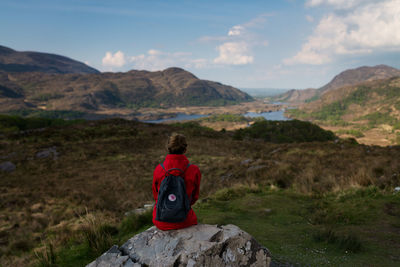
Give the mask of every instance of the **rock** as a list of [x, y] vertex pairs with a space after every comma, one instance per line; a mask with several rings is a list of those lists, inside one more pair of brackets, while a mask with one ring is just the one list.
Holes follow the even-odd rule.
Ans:
[[125, 267], [140, 267], [143, 265], [136, 263], [132, 262], [132, 260], [128, 257], [130, 256], [123, 256], [121, 252], [118, 248], [119, 247], [115, 245], [111, 248], [105, 253], [97, 259], [91, 263], [86, 266], [89, 267], [112, 267], [116, 266]]
[[256, 166], [252, 166], [247, 169], [247, 172], [253, 172], [269, 167], [265, 165], [258, 165]]
[[241, 161], [240, 165], [247, 165], [251, 163], [253, 161], [250, 159], [246, 159], [242, 161]]
[[6, 172], [11, 172], [15, 171], [16, 167], [12, 162], [8, 161], [1, 163], [0, 166], [0, 170]]
[[252, 266], [256, 267], [261, 266], [270, 266], [271, 258], [270, 252], [266, 248], [261, 246], [254, 238], [234, 225], [230, 225], [222, 226], [201, 224], [179, 230], [163, 231], [159, 230], [154, 226], [143, 232], [133, 237], [120, 247], [114, 246], [100, 257], [86, 267], [125, 266], [158, 266], [162, 267], [185, 266], [195, 267], [200, 266]]
[[146, 210], [152, 210], [154, 206], [154, 202], [153, 204], [144, 204], [143, 208]]
[[220, 176], [221, 181], [230, 180], [231, 177], [233, 177], [233, 174], [229, 172], [229, 173], [226, 174], [221, 176], [221, 178]]
[[49, 148], [48, 148], [36, 153], [36, 158], [47, 158], [51, 156], [52, 156], [55, 161], [57, 159], [59, 154], [56, 150], [56, 147], [51, 147]]

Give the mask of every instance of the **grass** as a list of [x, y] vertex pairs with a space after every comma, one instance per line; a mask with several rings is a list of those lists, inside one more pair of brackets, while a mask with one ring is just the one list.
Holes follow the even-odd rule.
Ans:
[[[39, 131], [5, 133], [0, 140], [0, 162], [11, 161], [16, 165], [16, 170], [10, 173], [0, 172], [0, 264], [4, 266], [27, 266], [36, 257], [34, 251], [51, 242], [58, 263], [63, 261], [88, 262], [112, 241], [125, 242], [133, 233], [130, 226], [139, 231], [144, 224], [137, 219], [124, 217], [124, 213], [139, 207], [152, 200], [151, 185], [153, 168], [165, 158], [166, 152], [164, 146], [167, 136], [173, 132], [180, 132], [186, 135], [188, 140], [188, 158], [202, 171], [201, 198], [216, 197], [217, 206], [210, 208], [210, 213], [219, 211], [220, 204], [228, 207], [222, 216], [215, 216], [215, 221], [227, 222], [242, 212], [243, 221], [233, 221], [241, 227], [250, 228], [251, 223], [243, 219], [248, 215], [256, 221], [255, 213], [248, 213], [239, 201], [235, 207], [228, 203], [230, 198], [237, 201], [259, 194], [263, 195], [266, 187], [275, 186], [286, 192], [276, 196], [282, 202], [282, 209], [289, 209], [285, 203], [293, 196], [295, 200], [313, 209], [313, 214], [320, 214], [312, 220], [322, 220], [323, 225], [332, 218], [328, 216], [340, 204], [328, 205], [344, 190], [373, 186], [384, 192], [400, 184], [400, 147], [389, 148], [359, 145], [343, 140], [338, 141], [276, 144], [252, 137], [236, 140], [233, 132], [217, 132], [194, 123], [167, 125], [156, 125], [118, 119], [99, 121], [92, 121], [46, 128]], [[358, 212], [365, 212], [360, 206], [354, 206], [354, 217], [344, 213], [344, 224], [353, 222], [362, 227], [366, 222], [356, 220]], [[36, 153], [51, 147], [57, 151], [59, 157], [38, 158]], [[318, 197], [323, 196], [327, 199], [329, 192], [333, 194], [330, 200], [317, 206], [307, 204], [310, 200], [316, 205]], [[339, 239], [347, 237], [341, 229], [321, 227], [320, 231], [332, 229]], [[89, 213], [97, 218], [91, 227], [85, 219]], [[43, 254], [49, 263], [53, 261], [49, 247]], [[237, 183], [252, 185], [247, 188], [239, 190], [234, 189]], [[297, 220], [298, 216], [291, 211], [284, 216]], [[396, 214], [396, 206], [387, 205], [391, 213]], [[288, 240], [283, 238], [279, 244], [284, 247]], [[301, 229], [293, 228], [294, 233], [302, 234]], [[278, 247], [278, 243], [271, 243], [268, 247]], [[395, 219], [394, 215], [392, 225], [400, 225]], [[91, 241], [93, 249], [97, 247], [93, 252], [88, 245]], [[375, 205], [372, 196], [370, 205]], [[265, 201], [259, 197], [254, 201]], [[86, 228], [87, 236], [81, 232]], [[361, 199], [359, 205], [367, 202]], [[225, 188], [228, 193], [219, 190]], [[103, 240], [96, 238], [103, 235]], [[274, 250], [277, 256], [280, 251]], [[334, 243], [328, 245], [338, 246]]]
[[395, 118], [393, 117], [388, 113], [375, 112], [361, 117], [357, 120], [368, 120], [368, 126], [371, 128], [377, 127], [379, 125], [384, 124], [393, 125], [397, 126], [400, 122]]
[[362, 131], [355, 129], [341, 129], [336, 131], [336, 134], [346, 134], [351, 135], [357, 138], [364, 137], [364, 133], [363, 135]]
[[[384, 207], [390, 203], [394, 205], [400, 204], [400, 199], [392, 194], [383, 193], [375, 188], [358, 189], [317, 196], [299, 194], [290, 190], [281, 190], [265, 187], [254, 188], [244, 185], [232, 189], [219, 191], [207, 201], [197, 204], [195, 210], [202, 223], [219, 224], [233, 224], [237, 225], [254, 236], [257, 240], [270, 249], [274, 260], [278, 262], [284, 262], [302, 266], [396, 266], [400, 260], [397, 256], [398, 249], [396, 243], [400, 236], [393, 224], [400, 219], [387, 213]], [[316, 211], [320, 211], [320, 215], [315, 215]], [[324, 218], [318, 221], [319, 216]], [[355, 217], [347, 220], [346, 217]], [[316, 208], [322, 203], [322, 207]]]
[[116, 226], [104, 222], [92, 214], [88, 214], [84, 219], [85, 223], [79, 233], [70, 238], [65, 245], [55, 250], [53, 246], [48, 244], [42, 249], [35, 253], [36, 257], [36, 266], [84, 266], [88, 264], [110, 248], [113, 244], [122, 245], [128, 239], [137, 233], [152, 226], [152, 213], [149, 211], [140, 215], [132, 214], [125, 218]]

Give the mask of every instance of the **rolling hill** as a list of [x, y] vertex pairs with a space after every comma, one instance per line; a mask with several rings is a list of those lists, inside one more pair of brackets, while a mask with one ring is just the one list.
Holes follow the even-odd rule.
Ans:
[[302, 105], [297, 109], [287, 111], [290, 117], [305, 120], [310, 120], [320, 125], [328, 126], [328, 129], [334, 130], [331, 126], [336, 127], [336, 133], [350, 135], [359, 138], [358, 141], [373, 144], [387, 145], [392, 144], [400, 144], [400, 77], [387, 78], [389, 79], [369, 81], [355, 85], [341, 87], [327, 91], [317, 100]]

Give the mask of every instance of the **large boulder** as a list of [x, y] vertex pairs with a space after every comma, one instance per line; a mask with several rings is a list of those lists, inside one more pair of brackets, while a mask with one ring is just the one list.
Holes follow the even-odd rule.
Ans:
[[219, 226], [213, 225], [201, 224], [187, 228], [178, 230], [164, 231], [159, 230], [154, 226], [130, 239], [119, 248], [114, 246], [100, 257], [91, 263], [86, 267], [131, 266], [137, 267], [144, 266], [161, 266], [165, 267], [188, 266], [192, 267], [199, 266], [264, 266], [268, 267], [271, 261], [271, 257], [269, 251], [258, 243], [254, 238], [234, 225]]

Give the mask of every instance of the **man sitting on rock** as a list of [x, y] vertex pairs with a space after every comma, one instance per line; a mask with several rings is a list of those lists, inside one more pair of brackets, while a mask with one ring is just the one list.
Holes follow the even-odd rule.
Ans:
[[199, 168], [195, 165], [190, 164], [185, 154], [187, 150], [187, 144], [185, 136], [181, 134], [174, 133], [168, 138], [167, 147], [169, 153], [166, 157], [164, 162], [156, 167], [153, 174], [153, 178], [152, 189], [154, 198], [156, 203], [153, 210], [153, 222], [156, 227], [161, 230], [168, 230], [185, 228], [197, 224], [197, 217], [191, 207], [197, 200], [199, 196], [199, 192], [201, 176]]

